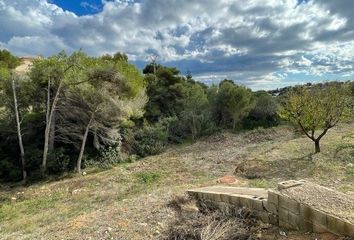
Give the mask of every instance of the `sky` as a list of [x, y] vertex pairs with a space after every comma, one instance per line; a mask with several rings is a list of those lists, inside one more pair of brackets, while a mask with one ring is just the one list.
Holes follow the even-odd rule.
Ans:
[[81, 49], [90, 55], [97, 56], [104, 54], [112, 54], [119, 51], [127, 54], [131, 62], [142, 68], [155, 55], [159, 63], [180, 68], [182, 75], [190, 71], [195, 79], [211, 84], [227, 78], [256, 90], [261, 89], [273, 89], [286, 86], [310, 82], [320, 82], [330, 80], [354, 80], [354, 0], [195, 0], [0, 0], [0, 48], [9, 50], [18, 56], [33, 56], [40, 55], [49, 56], [64, 50], [69, 53]]

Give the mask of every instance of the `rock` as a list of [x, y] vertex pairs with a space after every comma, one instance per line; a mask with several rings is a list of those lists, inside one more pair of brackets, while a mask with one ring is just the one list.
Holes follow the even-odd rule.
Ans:
[[218, 183], [223, 184], [231, 184], [236, 182], [237, 181], [235, 177], [231, 176], [226, 176], [219, 178], [217, 181]]
[[199, 211], [199, 209], [196, 204], [195, 202], [192, 202], [194, 203], [186, 204], [181, 205], [181, 210], [185, 212], [194, 213]]
[[81, 192], [81, 189], [76, 189], [72, 191], [71, 194], [74, 195], [75, 195]]

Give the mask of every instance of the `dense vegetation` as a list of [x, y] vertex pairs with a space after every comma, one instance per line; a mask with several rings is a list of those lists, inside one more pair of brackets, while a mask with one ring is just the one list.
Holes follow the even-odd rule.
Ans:
[[[71, 171], [81, 173], [81, 169], [90, 165], [105, 167], [121, 162], [159, 153], [169, 144], [193, 140], [211, 134], [221, 129], [239, 130], [273, 126], [280, 123], [280, 116], [298, 125], [315, 143], [314, 131], [320, 129], [325, 133], [339, 121], [350, 118], [351, 107], [350, 84], [337, 83], [290, 88], [280, 94], [262, 91], [254, 92], [229, 80], [222, 81], [219, 85], [209, 86], [193, 80], [192, 75], [182, 76], [178, 69], [160, 65], [153, 61], [144, 68], [142, 73], [133, 65], [129, 63], [126, 54], [106, 55], [92, 58], [81, 51], [68, 55], [63, 52], [50, 57], [35, 60], [28, 73], [20, 74], [14, 70], [20, 63], [19, 59], [3, 49], [0, 53], [0, 90], [1, 104], [0, 127], [0, 181], [32, 181], [45, 177]], [[340, 91], [332, 90], [330, 95], [324, 94], [334, 87], [346, 90]], [[300, 114], [295, 106], [300, 106], [305, 112]], [[330, 111], [338, 108], [338, 104], [343, 107], [342, 111]], [[283, 107], [278, 115], [279, 104]], [[340, 98], [342, 102], [332, 101]], [[304, 108], [307, 103], [314, 103]]]

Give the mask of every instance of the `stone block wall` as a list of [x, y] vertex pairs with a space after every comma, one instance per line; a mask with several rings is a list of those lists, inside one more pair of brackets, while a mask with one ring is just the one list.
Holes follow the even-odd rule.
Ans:
[[[252, 195], [249, 188], [246, 195], [241, 189], [240, 194], [227, 192], [222, 192], [219, 188], [217, 192], [209, 188], [206, 190], [201, 189], [187, 191], [190, 195], [212, 206], [228, 212], [241, 208], [247, 208], [251, 210], [257, 218], [266, 223], [268, 223], [292, 230], [297, 230], [307, 232], [315, 232], [320, 233], [325, 232], [329, 232], [340, 235], [354, 237], [354, 224], [346, 220], [319, 210], [290, 198], [279, 191], [275, 190], [268, 190], [267, 198], [261, 197], [257, 194]], [[284, 185], [291, 185], [289, 182]], [[296, 182], [292, 184], [299, 184]]]

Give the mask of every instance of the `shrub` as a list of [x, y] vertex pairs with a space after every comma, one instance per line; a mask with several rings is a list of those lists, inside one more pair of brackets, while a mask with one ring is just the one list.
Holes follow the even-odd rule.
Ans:
[[70, 158], [69, 156], [65, 154], [65, 150], [63, 148], [59, 148], [49, 153], [48, 157], [47, 168], [48, 173], [55, 174], [60, 174], [68, 170], [68, 166], [70, 162]]
[[116, 145], [110, 146], [101, 150], [99, 156], [98, 161], [98, 165], [103, 168], [109, 168], [118, 163], [122, 161], [122, 159], [120, 149], [120, 144], [118, 144]]
[[0, 160], [0, 179], [4, 181], [20, 181], [22, 177], [22, 173], [20, 168], [19, 166], [14, 164], [14, 162], [7, 158], [3, 158], [1, 162]]
[[166, 119], [160, 121], [154, 125], [146, 125], [135, 133], [133, 147], [133, 152], [142, 157], [156, 154], [161, 153], [166, 146], [168, 141], [168, 129], [169, 121]]
[[175, 118], [175, 120], [170, 124], [169, 129], [169, 141], [175, 143], [181, 143], [185, 139], [192, 139], [194, 140], [201, 137], [210, 135], [216, 132], [218, 128], [215, 123], [211, 118], [210, 114], [206, 111], [197, 115], [191, 116], [191, 113], [186, 112], [186, 113], [180, 116], [180, 118]]

